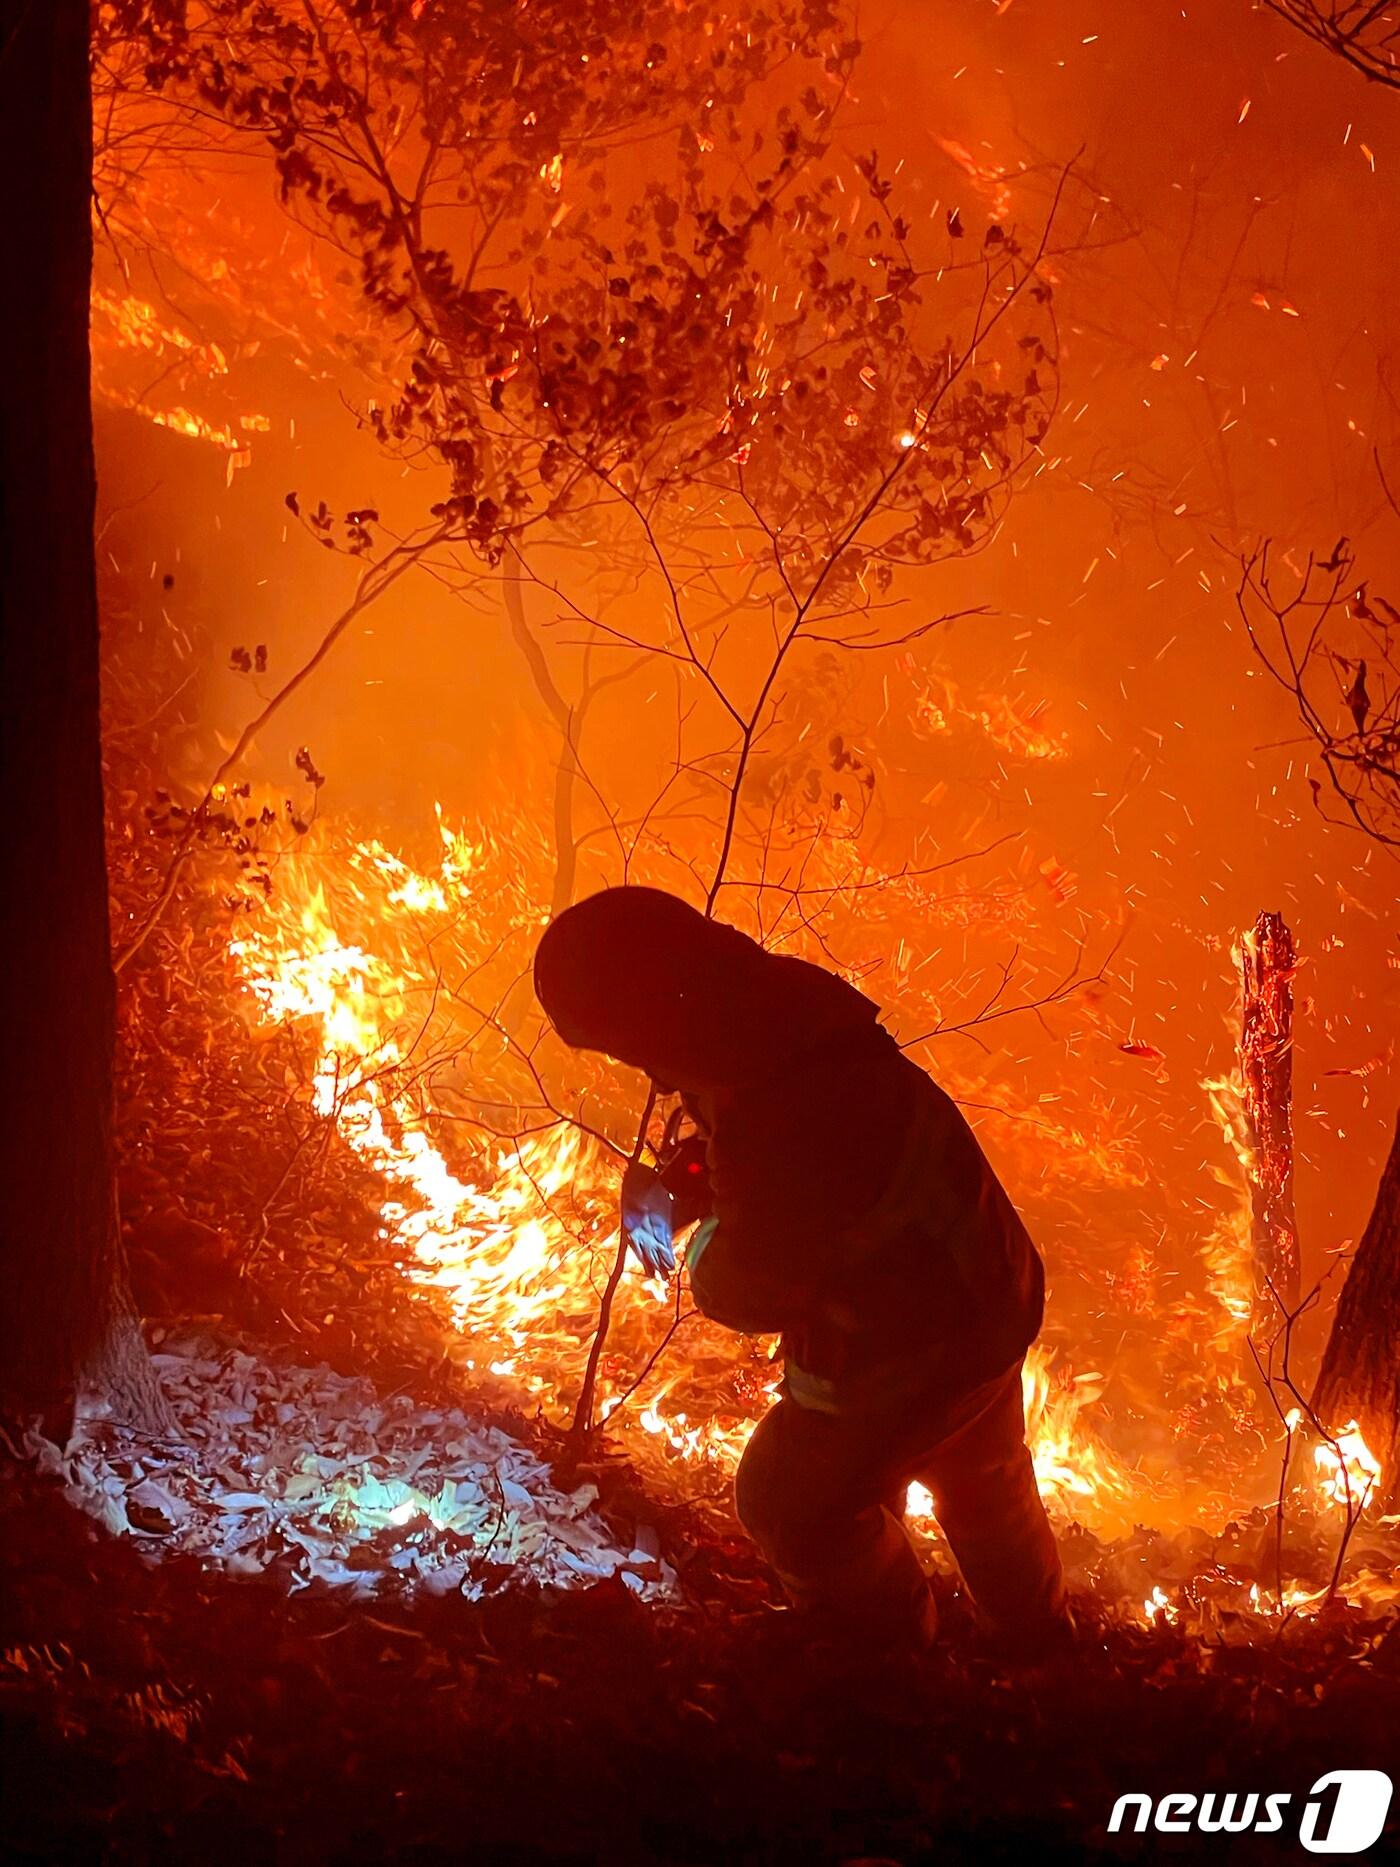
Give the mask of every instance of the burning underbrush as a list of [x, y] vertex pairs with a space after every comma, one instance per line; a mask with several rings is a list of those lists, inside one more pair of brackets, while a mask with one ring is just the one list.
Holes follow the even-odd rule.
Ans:
[[[438, 812], [431, 835], [413, 854], [339, 831], [303, 837], [268, 865], [269, 886], [248, 892], [249, 854], [238, 856], [239, 889], [215, 888], [198, 868], [129, 971], [126, 998], [127, 1213], [133, 1255], [148, 1310], [197, 1317], [226, 1341], [237, 1330], [442, 1405], [508, 1418], [536, 1451], [569, 1465], [602, 1292], [619, 1250], [615, 1186], [630, 1113], [615, 1084], [563, 1059], [539, 1033], [525, 968], [541, 915], [543, 857], [524, 825], [466, 831]], [[1362, 1508], [1378, 1494], [1375, 1465], [1359, 1435], [1292, 1457], [1281, 1526], [1275, 1452], [1285, 1435], [1243, 1373], [1248, 1316], [1238, 1218], [1224, 1213], [1204, 1255], [1201, 1299], [1183, 1303], [1164, 1332], [1235, 1435], [1215, 1431], [1209, 1485], [1160, 1452], [1136, 1452], [1104, 1397], [1112, 1382], [1040, 1344], [1026, 1364], [1027, 1427], [1040, 1487], [1063, 1533], [1071, 1581], [1127, 1618], [1249, 1638], [1341, 1595], [1380, 1606], [1392, 1597], [1396, 1524]], [[681, 1276], [668, 1288], [629, 1269], [620, 1284], [590, 1403], [602, 1460], [629, 1470], [641, 1491], [719, 1538], [732, 1532], [728, 1482], [749, 1434], [778, 1388], [773, 1343], [728, 1337], [694, 1312]], [[368, 1453], [387, 1513], [406, 1509], [430, 1542], [442, 1532], [441, 1485], [419, 1485], [410, 1451], [396, 1439]], [[216, 1488], [191, 1511], [208, 1552], [237, 1566], [243, 1543], [223, 1529]], [[400, 1540], [378, 1580], [443, 1576]], [[941, 1561], [933, 1499], [912, 1486], [908, 1519]], [[273, 1479], [244, 1486], [274, 1514], [288, 1502]], [[347, 1519], [330, 1490], [314, 1493], [323, 1528]], [[357, 1578], [347, 1546], [312, 1557]], [[302, 1424], [307, 1447], [318, 1447], [314, 1408]], [[144, 858], [132, 839], [128, 873]]]
[[[131, 1260], [177, 1432], [157, 1441], [93, 1419], [70, 1441], [0, 1445], [0, 1698], [23, 1742], [10, 1844], [22, 1857], [128, 1858], [491, 1859], [771, 1860], [1103, 1858], [1104, 1823], [1124, 1789], [1306, 1787], [1336, 1766], [1388, 1768], [1400, 1676], [1396, 1525], [1375, 1502], [1383, 1479], [1359, 1434], [1321, 1443], [1274, 1413], [1248, 1376], [1247, 1187], [1234, 1145], [1221, 1149], [1221, 1198], [1174, 1300], [1145, 1246], [1097, 1274], [1097, 1234], [1051, 1258], [1052, 1312], [1072, 1319], [1027, 1365], [1027, 1428], [1079, 1615], [1072, 1658], [1029, 1672], [979, 1639], [922, 1488], [907, 1503], [931, 1567], [943, 1634], [931, 1655], [866, 1661], [801, 1624], [732, 1518], [728, 1479], [776, 1384], [770, 1344], [721, 1335], [692, 1313], [686, 1290], [625, 1274], [597, 1373], [592, 1436], [570, 1433], [615, 1253], [616, 1144], [628, 1138], [629, 1090], [536, 1042], [525, 969], [549, 875], [530, 817], [466, 831], [440, 817], [413, 848], [325, 824], [287, 838], [235, 793], [122, 972], [122, 1202]], [[1078, 1200], [1143, 1179], [1132, 1132], [1048, 1106], [1008, 1128]], [[161, 891], [182, 819], [135, 782], [113, 784], [116, 927], [129, 930]], [[1276, 1837], [1233, 1836], [1235, 1859], [1275, 1859]], [[1216, 1085], [1215, 1114], [1232, 1137], [1237, 1084]], [[972, 1078], [952, 1084], [970, 1105], [990, 1099]], [[911, 944], [900, 990], [919, 989]]]

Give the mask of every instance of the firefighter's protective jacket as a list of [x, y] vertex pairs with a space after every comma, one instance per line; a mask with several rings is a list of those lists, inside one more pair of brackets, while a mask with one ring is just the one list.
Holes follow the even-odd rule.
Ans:
[[783, 1334], [790, 1396], [807, 1406], [839, 1411], [962, 1392], [1012, 1366], [1037, 1333], [1043, 1306], [1043, 1269], [1030, 1239], [958, 1109], [880, 1027], [876, 1006], [837, 976], [802, 960], [772, 954], [738, 931], [655, 889], [630, 886], [605, 890], [566, 910], [543, 934], [534, 958], [536, 992], [566, 1043], [607, 1052], [681, 1093], [704, 1134], [715, 1211], [697, 1232], [688, 1252], [695, 1297], [706, 1314], [737, 1330]]
[[695, 1300], [706, 1316], [738, 1331], [782, 1333], [789, 1395], [804, 1406], [842, 1412], [961, 1391], [1005, 1369], [1022, 1354], [1040, 1328], [1044, 1277], [1037, 1252], [966, 1122], [949, 1097], [903, 1055], [867, 999], [833, 975], [803, 966], [802, 990], [783, 982], [794, 1025], [782, 1053], [737, 1085], [685, 1098], [705, 1138], [714, 1214], [698, 1231], [687, 1254]]

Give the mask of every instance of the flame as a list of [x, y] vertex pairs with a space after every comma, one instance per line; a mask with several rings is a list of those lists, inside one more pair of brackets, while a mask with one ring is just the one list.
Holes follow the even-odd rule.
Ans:
[[229, 375], [229, 358], [217, 343], [198, 340], [148, 302], [135, 294], [110, 292], [98, 286], [92, 291], [94, 389], [107, 405], [137, 413], [154, 424], [191, 439], [201, 440], [229, 454], [231, 468], [246, 464], [251, 457], [247, 435], [271, 431], [270, 417], [255, 411], [240, 413], [234, 421], [214, 421], [179, 402], [153, 403], [144, 388], [139, 390], [122, 380], [114, 365], [129, 357], [158, 359], [164, 366], [156, 381], [170, 378], [185, 386], [204, 384]]
[[[509, 1381], [524, 1394], [564, 1413], [581, 1382], [597, 1305], [598, 1271], [617, 1251], [615, 1168], [598, 1142], [565, 1121], [512, 1140], [460, 1147], [448, 1139], [433, 1084], [443, 1056], [424, 1055], [423, 1036], [441, 986], [436, 972], [453, 940], [488, 949], [485, 902], [499, 911], [504, 852], [449, 826], [439, 810], [437, 860], [420, 868], [374, 839], [355, 842], [342, 861], [315, 852], [284, 867], [274, 899], [228, 946], [238, 977], [267, 1027], [290, 1026], [311, 1045], [308, 1096], [314, 1109], [385, 1182], [382, 1223], [409, 1250], [412, 1276], [442, 1293], [463, 1341], [463, 1367]], [[670, 1401], [674, 1378], [625, 1417], [636, 1441], [651, 1457], [733, 1467], [756, 1420], [706, 1416], [686, 1395]], [[641, 1364], [671, 1305], [671, 1292], [629, 1274], [620, 1291], [610, 1343]], [[606, 1419], [620, 1408], [627, 1383], [621, 1370], [599, 1380], [599, 1414]], [[517, 910], [517, 922], [538, 924], [538, 916]], [[453, 1046], [435, 1040], [451, 1065]]]
[[997, 222], [1004, 221], [1011, 213], [1012, 193], [1007, 171], [990, 162], [974, 156], [963, 144], [953, 139], [939, 136], [935, 138], [940, 148], [964, 173], [986, 201], [989, 218]]
[[[398, 964], [337, 933], [324, 883], [317, 883], [280, 940], [270, 925], [230, 944], [230, 951], [269, 1022], [295, 1021], [314, 1030], [319, 1049], [311, 1081], [316, 1113], [333, 1121], [349, 1146], [382, 1174], [393, 1191], [380, 1210], [385, 1223], [413, 1249], [418, 1278], [447, 1292], [455, 1319], [464, 1332], [488, 1325], [483, 1332], [507, 1350], [491, 1364], [499, 1371], [514, 1372], [515, 1351], [534, 1322], [551, 1314], [565, 1294], [558, 1261], [561, 1241], [544, 1216], [552, 1199], [577, 1179], [583, 1167], [584, 1137], [568, 1125], [520, 1143], [509, 1164], [503, 1150], [489, 1166], [491, 1185], [484, 1187], [456, 1172], [431, 1134], [426, 1112], [394, 1079], [411, 1060], [403, 1031], [416, 984]], [[420, 873], [374, 842], [357, 845], [361, 863], [381, 883], [383, 908], [410, 917], [445, 917], [471, 871], [471, 847], [444, 827], [442, 863], [436, 875]]]
[[96, 317], [104, 320], [112, 341], [121, 347], [140, 350], [164, 359], [172, 352], [191, 361], [204, 375], [228, 375], [228, 357], [218, 344], [199, 341], [161, 314], [153, 304], [133, 294], [120, 295], [94, 287], [91, 297], [91, 308]]
[[1246, 1179], [1251, 1178], [1256, 1170], [1257, 1159], [1245, 1105], [1245, 1091], [1242, 1077], [1237, 1067], [1227, 1076], [1207, 1079], [1201, 1084], [1208, 1096], [1212, 1112], [1230, 1151]]
[[1128, 1473], [1102, 1441], [1088, 1430], [1080, 1415], [1103, 1394], [1104, 1378], [1095, 1371], [1078, 1375], [1052, 1372], [1053, 1352], [1036, 1343], [1027, 1356], [1022, 1373], [1027, 1432], [1038, 1488], [1043, 1498], [1069, 1509], [1074, 1500], [1108, 1501], [1128, 1497], [1131, 1487]]
[[949, 677], [923, 671], [915, 683], [913, 726], [925, 738], [944, 738], [972, 728], [980, 732], [994, 747], [1010, 756], [1034, 763], [1057, 763], [1070, 757], [1071, 746], [1067, 735], [1053, 731], [1046, 721], [1051, 707], [1048, 700], [1013, 699], [998, 693], [982, 693], [973, 698], [962, 695]]
[[[1049, 1507], [1063, 1515], [1075, 1514], [1076, 1508], [1091, 1500], [1103, 1516], [1113, 1501], [1130, 1497], [1133, 1487], [1129, 1473], [1080, 1416], [1102, 1393], [1103, 1377], [1095, 1372], [1076, 1376], [1055, 1370], [1053, 1351], [1038, 1343], [1029, 1352], [1021, 1375], [1027, 1434], [1038, 1490]], [[920, 1534], [937, 1535], [937, 1499], [926, 1485], [916, 1480], [906, 1488], [905, 1521]]]
[[1237, 1066], [1226, 1076], [1206, 1079], [1201, 1083], [1228, 1150], [1226, 1163], [1215, 1168], [1215, 1176], [1233, 1195], [1232, 1209], [1219, 1217], [1203, 1250], [1208, 1286], [1221, 1314], [1213, 1342], [1220, 1355], [1239, 1359], [1254, 1316], [1256, 1300], [1252, 1205], [1252, 1187], [1257, 1165], [1242, 1076]]
[[[564, 1121], [504, 1142], [462, 1143], [433, 1091], [439, 1065], [451, 1072], [455, 1047], [428, 1028], [456, 1016], [446, 981], [454, 955], [468, 977], [501, 941], [501, 922], [530, 938], [540, 922], [517, 838], [499, 844], [448, 825], [439, 808], [435, 857], [419, 866], [375, 839], [304, 850], [284, 862], [273, 897], [229, 944], [236, 976], [265, 1028], [292, 1028], [311, 1058], [304, 1085], [313, 1109], [384, 1180], [383, 1227], [407, 1247], [413, 1277], [443, 1294], [461, 1338], [464, 1369], [503, 1380], [554, 1414], [566, 1413], [581, 1381], [597, 1310], [597, 1291], [617, 1248], [615, 1163], [596, 1140]], [[674, 1293], [629, 1271], [620, 1288], [598, 1393], [598, 1416], [627, 1439], [640, 1464], [722, 1478], [733, 1472], [757, 1421], [780, 1391], [772, 1344], [755, 1349], [695, 1318], [686, 1339], [629, 1407], [632, 1368], [643, 1368], [672, 1318]], [[1039, 1487], [1052, 1505], [1078, 1511], [1127, 1497], [1130, 1477], [1081, 1417], [1102, 1392], [1101, 1377], [1054, 1371], [1050, 1352], [1037, 1347], [1027, 1361], [1024, 1379], [1029, 1440]], [[917, 1485], [911, 1492], [911, 1514], [932, 1527], [933, 1503]], [[473, 1052], [471, 1070], [491, 1071], [493, 1059]]]
[[907, 1488], [905, 1502], [905, 1514], [907, 1521], [918, 1527], [931, 1530], [936, 1528], [935, 1501], [929, 1489], [919, 1481], [913, 1481]]
[[1352, 1420], [1329, 1440], [1320, 1441], [1314, 1449], [1314, 1461], [1326, 1497], [1350, 1515], [1363, 1511], [1376, 1492], [1382, 1471], [1381, 1463], [1367, 1445], [1356, 1421]]

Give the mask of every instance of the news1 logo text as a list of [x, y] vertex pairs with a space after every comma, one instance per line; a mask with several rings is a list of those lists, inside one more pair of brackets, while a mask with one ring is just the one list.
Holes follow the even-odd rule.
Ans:
[[1382, 1833], [1394, 1789], [1390, 1776], [1379, 1770], [1335, 1770], [1317, 1778], [1299, 1809], [1291, 1792], [1171, 1792], [1158, 1797], [1136, 1791], [1119, 1796], [1108, 1821], [1108, 1832], [1183, 1834], [1277, 1834], [1298, 1840], [1309, 1853], [1355, 1855], [1371, 1847]]

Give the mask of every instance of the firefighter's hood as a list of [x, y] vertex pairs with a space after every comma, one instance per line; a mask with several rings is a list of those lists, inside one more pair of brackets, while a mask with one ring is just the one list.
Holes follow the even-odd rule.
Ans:
[[658, 890], [630, 886], [606, 890], [566, 910], [546, 930], [537, 949], [534, 972], [536, 994], [563, 1039], [575, 1048], [598, 1050], [645, 1071], [667, 1087], [691, 1091], [731, 1087], [775, 1073], [833, 1039], [876, 1026], [878, 1007], [834, 974], [796, 958], [770, 954], [742, 932], [707, 917], [677, 898]]

